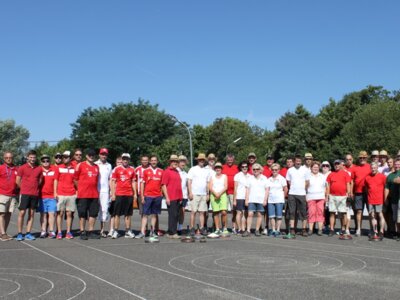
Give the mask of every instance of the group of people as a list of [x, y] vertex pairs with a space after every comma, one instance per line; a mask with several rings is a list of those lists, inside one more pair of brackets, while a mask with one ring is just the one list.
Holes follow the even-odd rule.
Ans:
[[[281, 167], [271, 155], [266, 155], [266, 165], [258, 164], [256, 153], [249, 153], [248, 158], [237, 165], [233, 154], [227, 154], [224, 165], [218, 161], [214, 154], [199, 153], [196, 158], [196, 165], [188, 169], [186, 156], [170, 155], [166, 170], [160, 169], [157, 155], [141, 156], [140, 166], [132, 167], [130, 153], [124, 153], [116, 159], [114, 168], [108, 161], [108, 149], [103, 148], [98, 151], [87, 150], [83, 161], [83, 151], [76, 149], [73, 154], [68, 150], [55, 155], [53, 165], [49, 155], [42, 155], [37, 165], [37, 153], [33, 149], [27, 153], [25, 165], [17, 167], [13, 164], [13, 155], [10, 151], [3, 154], [4, 163], [0, 167], [0, 241], [13, 240], [7, 233], [11, 215], [18, 205], [18, 233], [15, 239], [19, 241], [37, 239], [31, 232], [35, 213], [40, 212], [41, 233], [39, 238], [70, 239], [74, 238], [72, 226], [76, 211], [79, 219], [79, 237], [84, 240], [110, 237], [114, 239], [118, 238], [121, 216], [125, 227], [124, 238], [148, 238], [156, 241], [164, 232], [159, 229], [158, 217], [161, 213], [164, 198], [168, 212], [168, 238], [179, 239], [182, 232], [186, 208], [190, 210], [189, 235], [201, 234], [213, 239], [233, 233], [245, 237], [252, 234], [253, 221], [255, 217], [254, 235], [259, 236], [263, 234], [276, 237], [295, 238], [296, 234], [307, 236], [314, 234], [323, 235], [324, 229], [329, 236], [339, 235], [339, 239], [350, 239], [351, 212], [354, 211], [355, 235], [361, 236], [363, 211], [366, 206], [369, 213], [371, 239], [382, 240], [386, 229], [400, 239], [399, 189], [400, 185], [400, 158], [391, 159], [385, 150], [371, 152], [369, 164], [367, 151], [361, 151], [358, 156], [358, 163], [354, 164], [352, 155], [348, 154], [342, 159], [334, 160], [332, 169], [328, 161], [320, 162], [314, 159], [311, 153], [286, 159], [285, 167]], [[141, 220], [140, 230], [135, 234], [131, 227], [132, 212], [137, 208], [140, 212]], [[100, 220], [100, 233], [94, 230], [96, 219]], [[340, 218], [340, 230], [335, 232], [336, 217]], [[281, 229], [283, 218], [287, 222], [284, 236]], [[24, 228], [25, 215], [27, 219], [24, 235]], [[212, 222], [208, 220], [212, 211]], [[228, 220], [229, 210], [232, 217]], [[298, 222], [301, 228], [297, 232]], [[66, 219], [65, 230], [63, 223]]]

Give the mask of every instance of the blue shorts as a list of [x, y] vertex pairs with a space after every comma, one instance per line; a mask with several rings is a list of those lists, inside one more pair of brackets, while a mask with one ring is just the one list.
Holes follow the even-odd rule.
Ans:
[[282, 219], [283, 213], [283, 209], [284, 203], [268, 203], [268, 214], [269, 218], [273, 218]]
[[57, 201], [53, 198], [47, 198], [43, 199], [40, 199], [39, 201], [39, 205], [37, 211], [41, 213], [55, 213], [57, 210]]
[[263, 204], [261, 203], [248, 203], [248, 211], [251, 212], [259, 212], [264, 213], [265, 210]]
[[147, 197], [145, 196], [144, 198], [145, 202], [143, 205], [143, 214], [146, 215], [161, 214], [162, 197]]
[[242, 211], [240, 212], [247, 211], [247, 207], [245, 205], [245, 200], [241, 199], [237, 199], [236, 202], [237, 203], [236, 206], [236, 211]]

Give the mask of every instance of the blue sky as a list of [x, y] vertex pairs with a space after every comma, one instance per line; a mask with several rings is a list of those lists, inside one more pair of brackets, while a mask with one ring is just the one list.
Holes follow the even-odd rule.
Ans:
[[229, 116], [249, 121], [264, 128], [273, 129], [275, 120], [300, 103], [315, 114], [331, 97], [337, 100], [347, 93], [372, 85], [381, 85], [390, 90], [400, 90], [399, 78], [400, 62], [399, 19], [400, 1], [269, 1], [265, 0], [187, 1], [162, 0], [158, 1], [4, 1], [0, 2], [0, 100], [2, 105], [0, 119], [13, 119], [31, 132], [30, 140], [59, 140], [71, 134], [71, 124], [86, 107], [108, 106], [116, 102], [136, 101], [140, 97], [159, 104], [162, 109], [191, 124], [209, 125], [215, 118]]

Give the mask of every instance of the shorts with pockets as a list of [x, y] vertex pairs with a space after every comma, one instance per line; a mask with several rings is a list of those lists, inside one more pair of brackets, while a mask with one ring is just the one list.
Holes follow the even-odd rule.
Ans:
[[33, 209], [36, 210], [38, 206], [39, 201], [39, 197], [38, 196], [30, 195], [25, 195], [21, 194], [20, 197], [19, 206], [19, 210]]
[[93, 218], [97, 218], [99, 210], [100, 207], [98, 198], [78, 198], [77, 201], [77, 207], [79, 218], [83, 218], [87, 219], [89, 217]]

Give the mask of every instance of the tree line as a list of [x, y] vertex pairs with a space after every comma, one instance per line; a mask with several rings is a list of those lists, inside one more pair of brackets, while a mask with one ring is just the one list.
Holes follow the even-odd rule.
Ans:
[[[253, 125], [247, 121], [234, 118], [217, 118], [211, 125], [187, 124], [192, 134], [194, 155], [200, 152], [213, 153], [222, 161], [228, 152], [236, 155], [238, 161], [246, 159], [248, 152], [255, 152], [262, 163], [266, 154], [272, 155], [281, 162], [295, 154], [310, 152], [319, 160], [332, 160], [343, 157], [347, 153], [357, 153], [361, 150], [371, 151], [385, 149], [391, 154], [396, 154], [400, 147], [400, 91], [389, 91], [380, 86], [369, 86], [364, 89], [344, 95], [339, 102], [331, 99], [315, 115], [299, 104], [293, 111], [288, 111], [276, 121], [274, 130], [270, 130]], [[157, 105], [139, 98], [137, 102], [121, 103], [112, 104], [110, 107], [86, 108], [72, 125], [71, 137], [52, 146], [44, 141], [34, 148], [40, 154], [45, 153], [51, 155], [65, 150], [108, 147], [110, 151], [110, 159], [113, 160], [123, 152], [129, 152], [137, 164], [141, 155], [157, 154], [164, 165], [171, 153], [183, 154], [189, 157], [189, 140], [187, 130]], [[0, 121], [1, 152], [10, 148], [16, 155], [21, 159], [27, 147], [29, 131], [11, 120]]]

